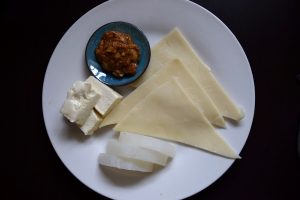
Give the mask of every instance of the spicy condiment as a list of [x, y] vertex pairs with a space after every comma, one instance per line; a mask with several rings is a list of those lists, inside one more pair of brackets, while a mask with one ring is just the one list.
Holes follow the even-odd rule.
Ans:
[[137, 45], [133, 41], [129, 34], [115, 31], [109, 31], [104, 34], [95, 51], [96, 57], [98, 61], [104, 69], [106, 71], [111, 73], [115, 76], [119, 78], [123, 77], [125, 75], [135, 75], [140, 55], [140, 51]]

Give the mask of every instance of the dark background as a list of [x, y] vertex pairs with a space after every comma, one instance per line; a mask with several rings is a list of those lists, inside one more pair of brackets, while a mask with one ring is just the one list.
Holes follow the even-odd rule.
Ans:
[[[300, 85], [295, 76], [300, 73], [299, 54], [300, 21], [299, 2], [290, 0], [197, 0], [196, 2], [213, 13], [224, 22], [235, 35], [244, 49], [250, 63], [255, 80], [256, 98], [255, 116], [249, 138], [241, 154], [243, 159], [236, 161], [226, 173], [212, 185], [194, 196], [199, 199], [300, 199], [300, 159], [297, 153], [297, 136], [300, 119]], [[13, 126], [13, 130], [2, 135], [13, 135], [14, 140], [3, 140], [2, 144], [10, 147], [1, 154], [12, 155], [1, 163], [4, 172], [3, 178], [9, 182], [2, 181], [6, 186], [1, 188], [1, 193], [7, 199], [98, 199], [105, 198], [86, 187], [71, 174], [56, 155], [45, 130], [42, 113], [42, 85], [48, 62], [53, 51], [62, 36], [75, 21], [88, 11], [104, 1], [73, 1], [69, 0], [53, 1], [48, 0], [44, 1], [28, 0], [24, 1], [1, 1], [1, 50], [2, 69], [8, 69], [13, 71], [13, 75], [17, 75], [17, 81], [10, 81], [8, 88], [12, 87], [18, 91], [15, 95], [23, 101], [15, 103], [14, 108], [17, 112], [12, 119], [19, 119]]]

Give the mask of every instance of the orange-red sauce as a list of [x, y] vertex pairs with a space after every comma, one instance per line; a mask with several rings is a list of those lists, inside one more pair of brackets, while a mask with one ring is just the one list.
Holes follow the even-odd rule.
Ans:
[[140, 51], [137, 45], [133, 41], [129, 34], [115, 31], [109, 31], [104, 34], [95, 51], [96, 57], [98, 61], [104, 69], [106, 71], [110, 73], [119, 78], [123, 77], [125, 75], [135, 75], [140, 55]]

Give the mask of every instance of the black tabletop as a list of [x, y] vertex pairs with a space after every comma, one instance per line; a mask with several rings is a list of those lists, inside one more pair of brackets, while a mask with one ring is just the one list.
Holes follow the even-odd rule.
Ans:
[[[297, 152], [297, 137], [300, 120], [300, 85], [295, 76], [300, 73], [299, 54], [300, 19], [299, 6], [297, 0], [228, 0], [224, 1], [212, 0], [199, 0], [194, 1], [210, 11], [223, 21], [235, 35], [245, 51], [250, 63], [254, 78], [256, 98], [255, 113], [253, 123], [249, 137], [241, 153], [242, 159], [236, 161], [224, 175], [209, 187], [194, 196], [199, 199], [299, 199], [300, 185], [300, 158]], [[37, 199], [107, 199], [85, 186], [70, 173], [60, 160], [50, 142], [44, 124], [42, 112], [42, 85], [47, 65], [55, 47], [63, 35], [73, 23], [89, 10], [104, 1], [74, 1], [68, 0], [54, 1], [50, 0], [40, 1], [35, 0], [19, 1], [1, 1], [1, 17], [2, 47], [3, 51], [1, 58], [8, 62], [2, 67], [12, 69], [17, 76], [18, 82], [6, 82], [16, 90], [16, 98], [21, 99], [14, 105], [16, 122], [12, 128], [18, 131], [10, 131], [2, 134], [13, 134], [14, 156], [6, 162], [14, 161], [9, 164], [5, 164], [5, 178], [9, 179], [13, 185], [3, 191], [6, 199], [20, 198]]]

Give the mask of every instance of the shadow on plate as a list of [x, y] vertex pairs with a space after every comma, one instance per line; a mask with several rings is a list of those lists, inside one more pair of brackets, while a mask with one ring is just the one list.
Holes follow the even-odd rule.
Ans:
[[239, 121], [234, 120], [226, 117], [224, 117], [225, 121], [235, 127], [237, 127], [241, 126], [242, 122], [243, 124], [243, 119]]
[[147, 173], [130, 171], [128, 170], [124, 170], [110, 167], [101, 165], [99, 165], [99, 170], [101, 170], [104, 176], [114, 184], [118, 186], [123, 187], [129, 186], [137, 184], [150, 177], [156, 175], [165, 167], [155, 166], [153, 172]]
[[118, 186], [123, 186], [121, 187], [137, 184], [139, 183], [146, 178], [152, 174], [150, 173], [145, 173], [133, 172], [126, 170], [118, 169], [106, 166], [99, 165], [99, 170], [101, 170], [106, 177], [108, 179], [114, 184]]

